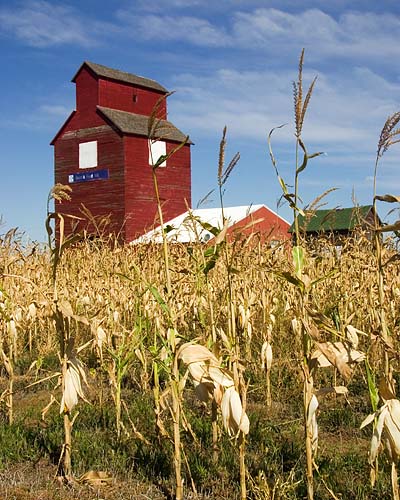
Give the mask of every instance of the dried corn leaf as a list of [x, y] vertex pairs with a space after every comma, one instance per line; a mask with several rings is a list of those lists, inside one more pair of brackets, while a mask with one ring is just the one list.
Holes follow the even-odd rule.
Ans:
[[229, 387], [225, 392], [222, 398], [221, 405], [221, 412], [224, 426], [229, 435], [235, 435], [240, 431], [247, 435], [249, 431], [249, 419], [243, 409], [240, 397], [234, 387]]
[[217, 366], [219, 366], [219, 362], [215, 355], [205, 347], [201, 345], [189, 343], [184, 343], [180, 348], [178, 352], [178, 359], [180, 359], [187, 365], [193, 363], [197, 363], [203, 361], [209, 361], [213, 363]]
[[386, 401], [388, 400], [395, 399], [395, 393], [393, 384], [390, 384], [385, 378], [381, 378], [379, 382], [379, 394], [382, 399]]
[[57, 305], [59, 310], [60, 310], [64, 317], [72, 317], [73, 315], [73, 310], [71, 305], [69, 301], [65, 300], [60, 300]]
[[234, 384], [233, 378], [229, 371], [222, 368], [213, 366], [209, 366], [208, 369], [208, 373], [210, 377], [214, 382], [216, 385], [220, 385], [227, 388], [233, 386]]
[[396, 399], [390, 399], [383, 406], [374, 413], [367, 416], [362, 423], [360, 427], [361, 429], [368, 425], [377, 419], [373, 434], [371, 441], [369, 460], [370, 464], [373, 465], [378, 455], [380, 445], [384, 437], [385, 446], [392, 461], [397, 461], [400, 456], [400, 402]]
[[97, 471], [91, 470], [81, 475], [77, 480], [78, 482], [84, 484], [88, 484], [91, 486], [97, 486], [95, 487], [109, 485], [113, 481], [113, 477], [109, 473], [102, 471]]
[[3, 363], [9, 377], [10, 378], [14, 377], [13, 376], [13, 368], [10, 359], [5, 353], [3, 349], [1, 349], [1, 354], [3, 361]]
[[52, 394], [50, 397], [50, 401], [42, 410], [41, 415], [41, 419], [44, 420], [46, 415], [53, 404], [56, 400]]
[[194, 380], [193, 382], [195, 387], [195, 391], [196, 395], [200, 401], [206, 403], [212, 399], [214, 395], [214, 384], [211, 382], [200, 382], [200, 383]]
[[319, 396], [323, 396], [329, 394], [334, 394], [343, 395], [347, 396], [349, 391], [348, 390], [345, 386], [332, 386], [334, 387], [329, 387], [321, 388], [317, 391], [316, 395], [319, 397]]
[[344, 378], [347, 379], [351, 376], [351, 369], [350, 364], [359, 363], [365, 360], [365, 355], [364, 353], [351, 348], [350, 345], [346, 345], [342, 342], [325, 342], [323, 343], [316, 343], [317, 349], [311, 354], [311, 361], [316, 362], [319, 367], [327, 367], [332, 366], [336, 367]]

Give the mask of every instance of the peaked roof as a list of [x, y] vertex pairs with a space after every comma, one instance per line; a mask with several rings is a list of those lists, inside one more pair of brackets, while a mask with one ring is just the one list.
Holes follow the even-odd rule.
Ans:
[[[117, 128], [120, 132], [128, 134], [136, 134], [148, 137], [148, 129], [149, 117], [147, 116], [124, 111], [117, 110], [101, 106], [97, 106], [97, 108], [103, 116]], [[161, 139], [182, 142], [188, 137], [170, 122], [166, 120], [160, 120], [156, 132], [157, 137]]]
[[[299, 225], [300, 229], [308, 233], [315, 232], [338, 231], [354, 230], [358, 226], [362, 225], [373, 208], [372, 205], [367, 205], [348, 208], [342, 208], [318, 210], [313, 213], [310, 218], [299, 215]], [[290, 228], [290, 232], [294, 232], [294, 222]]]
[[149, 88], [159, 91], [163, 93], [169, 92], [164, 87], [154, 80], [143, 77], [108, 67], [98, 64], [87, 61], [84, 61], [74, 76], [71, 81], [74, 82], [78, 74], [84, 66], [86, 66], [99, 77], [103, 77], [105, 78], [137, 85], [142, 87]]
[[[164, 230], [167, 230], [167, 239], [172, 242], [190, 243], [199, 242], [206, 242], [216, 236], [203, 227], [199, 221], [221, 229], [223, 228], [222, 212], [220, 208], [209, 208], [207, 209], [192, 209], [178, 216], [164, 224]], [[228, 222], [228, 227], [230, 227], [262, 208], [272, 211], [262, 204], [248, 206], [224, 207], [224, 215]], [[162, 243], [162, 238], [161, 227], [157, 227], [132, 242], [133, 244], [138, 243]], [[285, 220], [273, 212], [280, 219], [287, 224]]]

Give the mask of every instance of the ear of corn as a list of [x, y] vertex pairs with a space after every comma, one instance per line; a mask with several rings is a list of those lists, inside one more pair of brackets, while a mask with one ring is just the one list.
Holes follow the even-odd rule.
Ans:
[[83, 392], [81, 378], [87, 384], [86, 376], [81, 362], [77, 358], [73, 358], [68, 361], [68, 366], [65, 377], [62, 397], [60, 407], [60, 413], [67, 411], [71, 412], [78, 402], [78, 396], [84, 400], [86, 400]]
[[233, 386], [226, 389], [222, 398], [221, 405], [221, 412], [224, 426], [229, 435], [235, 435], [240, 431], [247, 435], [249, 431], [249, 419], [243, 409], [240, 397]]
[[372, 465], [377, 458], [382, 440], [384, 441], [388, 453], [392, 461], [396, 462], [400, 456], [400, 402], [396, 399], [387, 400], [382, 407], [374, 413], [369, 415], [362, 423], [360, 427], [361, 429], [375, 421], [377, 419], [374, 429], [371, 441], [369, 460]]
[[273, 357], [272, 348], [271, 344], [267, 341], [265, 341], [262, 346], [261, 351], [261, 368], [266, 371], [267, 371], [271, 370]]

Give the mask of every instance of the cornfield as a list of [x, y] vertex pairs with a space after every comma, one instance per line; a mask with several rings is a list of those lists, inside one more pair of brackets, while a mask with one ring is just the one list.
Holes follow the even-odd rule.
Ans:
[[[294, 84], [296, 155], [294, 193], [280, 176], [271, 141], [273, 129], [269, 135], [269, 154], [284, 196], [294, 213], [294, 241], [272, 246], [260, 235], [235, 233], [227, 238], [227, 227], [206, 227], [216, 237], [207, 244], [169, 244], [164, 232], [163, 244], [121, 245], [112, 238], [92, 238], [82, 234], [64, 235], [64, 218], [48, 209], [46, 224], [49, 245], [26, 247], [15, 229], [0, 237], [0, 491], [3, 498], [28, 499], [90, 498], [125, 499], [299, 499], [399, 499], [397, 465], [400, 454], [400, 404], [395, 395], [399, 376], [400, 292], [399, 254], [396, 245], [400, 222], [384, 227], [377, 216], [366, 232], [360, 230], [338, 243], [334, 237], [306, 238], [299, 227], [298, 215], [312, 216], [315, 204], [308, 210], [299, 206], [300, 175], [317, 153], [309, 154], [302, 138], [302, 127], [315, 83], [314, 78], [303, 100], [303, 51], [300, 58], [298, 81]], [[373, 202], [399, 203], [400, 196], [376, 194], [377, 167], [385, 151], [398, 141], [400, 113], [389, 117], [380, 135], [375, 166]], [[217, 178], [222, 212], [225, 184], [239, 160], [238, 154], [225, 166], [226, 128], [220, 146]], [[157, 168], [166, 158], [162, 157], [151, 166], [161, 225], [163, 208], [158, 197]], [[56, 184], [49, 197], [61, 201], [71, 195], [70, 188]], [[149, 121], [149, 140], [157, 140], [157, 120]], [[393, 239], [381, 235], [394, 230]]]
[[[69, 358], [80, 361], [68, 365], [79, 381], [74, 400], [68, 404], [73, 422], [72, 465], [76, 478], [89, 470], [101, 470], [119, 478], [133, 474], [174, 492], [173, 466], [171, 455], [173, 429], [170, 377], [174, 362], [178, 363], [182, 465], [185, 491], [213, 498], [240, 498], [238, 471], [238, 423], [224, 426], [221, 411], [221, 377], [229, 381], [225, 386], [233, 386], [233, 370], [235, 363], [246, 388], [243, 406], [250, 422], [246, 442], [246, 479], [249, 498], [301, 498], [304, 494], [304, 458], [301, 447], [302, 433], [302, 344], [291, 323], [298, 306], [295, 288], [283, 277], [288, 270], [290, 249], [284, 246], [272, 248], [254, 238], [225, 243], [230, 269], [230, 292], [227, 283], [226, 261], [218, 259], [212, 269], [205, 271], [210, 247], [173, 245], [169, 252], [172, 293], [168, 300], [161, 246], [111, 247], [100, 242], [84, 241], [66, 250], [58, 269], [57, 305], [74, 341]], [[330, 490], [339, 498], [373, 498], [374, 490], [368, 484], [368, 432], [358, 428], [371, 410], [367, 380], [383, 371], [382, 342], [379, 335], [379, 299], [376, 281], [376, 261], [372, 243], [361, 233], [346, 241], [339, 256], [334, 243], [322, 238], [307, 246], [307, 277], [316, 284], [308, 302], [309, 324], [326, 343], [346, 342], [349, 325], [360, 333], [357, 349], [368, 357], [360, 363], [350, 363], [348, 374], [332, 365], [317, 370], [313, 379], [318, 400], [319, 450], [316, 456], [318, 498], [331, 498]], [[45, 457], [57, 467], [63, 442], [52, 442], [63, 424], [59, 414], [66, 402], [60, 386], [59, 341], [54, 312], [51, 259], [47, 250], [22, 248], [15, 233], [1, 239], [1, 281], [2, 427], [25, 435], [27, 450], [13, 458], [6, 449], [1, 465], [29, 456], [29, 442], [35, 457]], [[383, 249], [385, 261], [385, 313], [391, 337], [391, 367], [395, 381], [398, 370], [398, 350], [400, 286], [397, 252], [388, 242]], [[199, 358], [204, 370], [196, 379], [193, 363], [187, 361], [181, 348], [186, 345], [201, 346], [210, 354]], [[384, 458], [375, 488], [378, 496], [387, 486], [383, 469], [388, 467]], [[263, 344], [268, 341], [274, 360], [262, 365]], [[93, 447], [85, 451], [89, 432]], [[236, 336], [229, 334], [233, 317]], [[220, 373], [209, 376], [212, 366]]]

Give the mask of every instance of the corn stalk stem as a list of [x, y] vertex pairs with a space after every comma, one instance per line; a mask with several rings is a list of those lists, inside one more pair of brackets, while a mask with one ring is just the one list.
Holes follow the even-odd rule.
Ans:
[[169, 268], [169, 261], [168, 244], [166, 236], [164, 232], [164, 225], [161, 201], [159, 193], [158, 183], [156, 173], [156, 169], [152, 167], [152, 172], [153, 184], [155, 192], [157, 204], [158, 215], [162, 234], [163, 248], [163, 256], [165, 265], [166, 283], [166, 288], [169, 297], [172, 292], [171, 280]]
[[272, 404], [271, 390], [270, 371], [271, 370], [267, 370], [266, 375], [266, 402], [267, 408], [270, 408]]
[[[373, 192], [374, 229], [374, 242], [377, 265], [377, 279], [378, 291], [379, 309], [380, 331], [384, 344], [387, 344], [389, 336], [388, 328], [386, 319], [385, 308], [384, 274], [384, 270], [382, 260], [382, 245], [381, 236], [378, 230], [379, 228], [379, 221], [377, 213], [376, 193], [377, 185], [377, 170], [379, 161], [379, 157], [377, 154], [374, 171]], [[385, 348], [384, 355], [384, 373], [386, 378], [390, 383], [390, 375], [389, 358], [387, 350]]]
[[172, 401], [173, 423], [174, 449], [174, 464], [176, 483], [176, 490], [175, 494], [176, 500], [182, 500], [183, 496], [183, 485], [181, 471], [182, 464], [180, 430], [181, 410], [181, 394], [179, 380], [179, 373], [177, 357], [175, 356], [173, 365], [172, 382]]
[[306, 365], [304, 368], [305, 381], [304, 379], [304, 410], [305, 432], [306, 465], [307, 491], [307, 496], [308, 500], [313, 500], [314, 496], [313, 473], [313, 455], [312, 444], [313, 432], [311, 426], [308, 425], [308, 415], [310, 403], [311, 399], [313, 395], [313, 378], [309, 372], [308, 368]]
[[119, 377], [118, 377], [116, 385], [115, 396], [116, 419], [117, 436], [119, 440], [121, 433], [121, 381]]
[[63, 476], [67, 478], [72, 477], [72, 466], [71, 455], [72, 433], [72, 426], [69, 414], [69, 412], [64, 412], [64, 442], [63, 465]]
[[241, 496], [241, 500], [246, 500], [247, 496], [246, 479], [245, 453], [245, 437], [243, 433], [244, 432], [240, 432], [239, 440], [240, 446], [239, 445], [240, 461], [240, 482]]
[[212, 455], [214, 463], [217, 463], [218, 459], [218, 428], [217, 419], [218, 415], [217, 410], [217, 404], [214, 398], [212, 401], [211, 415], [212, 417]]
[[13, 389], [14, 381], [13, 374], [11, 374], [9, 384], [9, 391], [7, 404], [8, 410], [8, 419], [9, 425], [13, 424], [14, 420], [13, 405]]
[[393, 500], [400, 500], [400, 497], [398, 483], [398, 477], [397, 470], [395, 462], [392, 462], [391, 467], [391, 483], [393, 496]]

